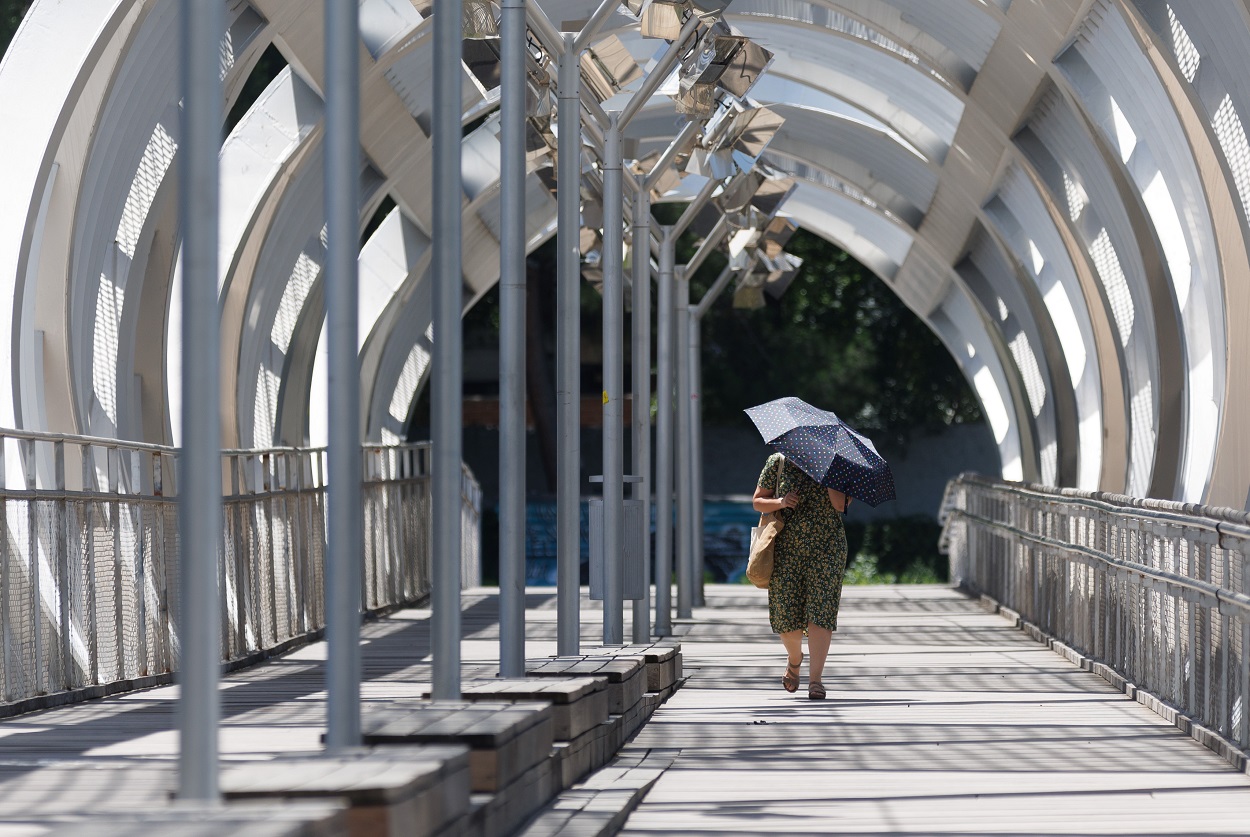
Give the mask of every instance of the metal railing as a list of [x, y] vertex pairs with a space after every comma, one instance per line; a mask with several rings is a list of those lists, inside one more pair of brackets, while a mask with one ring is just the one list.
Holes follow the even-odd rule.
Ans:
[[1247, 716], [1250, 693], [1250, 515], [1234, 510], [995, 481], [963, 474], [948, 485], [943, 505], [943, 544], [950, 557], [952, 581], [997, 600], [1040, 629], [1090, 659], [1105, 664], [1129, 682], [1215, 733], [1246, 754], [1250, 749], [1250, 721]]
[[[0, 430], [0, 643], [0, 703], [14, 705], [47, 695], [167, 675], [178, 667], [178, 557], [176, 449], [95, 438]], [[326, 530], [326, 452], [325, 448], [223, 451], [224, 527], [219, 576], [222, 611], [222, 662], [237, 662], [312, 635], [325, 626], [323, 567]], [[362, 606], [367, 612], [420, 600], [430, 592], [430, 443], [363, 447], [364, 521]], [[462, 482], [462, 583], [480, 584], [480, 488], [466, 467]]]

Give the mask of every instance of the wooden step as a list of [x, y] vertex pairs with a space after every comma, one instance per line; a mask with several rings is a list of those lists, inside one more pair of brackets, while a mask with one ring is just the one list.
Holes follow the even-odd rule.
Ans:
[[596, 677], [531, 677], [527, 678], [514, 678], [468, 679], [462, 683], [461, 698], [467, 702], [493, 702], [512, 701], [549, 703], [552, 711], [554, 741], [572, 741], [608, 718], [608, 694], [606, 678]]
[[459, 745], [363, 747], [307, 756], [291, 756], [230, 767], [221, 774], [221, 792], [226, 799], [295, 798], [343, 799], [349, 806], [347, 821], [349, 837], [396, 837], [400, 834], [427, 837], [468, 812], [470, 795], [469, 748]]
[[473, 792], [493, 793], [506, 787], [537, 763], [550, 757], [553, 740], [553, 724], [550, 704], [533, 702], [519, 703], [452, 701], [436, 701], [369, 709], [362, 718], [363, 742], [370, 745], [395, 744], [460, 744], [469, 747], [470, 786]]

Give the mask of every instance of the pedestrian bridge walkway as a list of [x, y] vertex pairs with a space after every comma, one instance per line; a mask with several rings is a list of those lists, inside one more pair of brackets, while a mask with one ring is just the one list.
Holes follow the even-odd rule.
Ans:
[[[1250, 777], [1120, 690], [1034, 638], [980, 600], [945, 586], [848, 587], [825, 678], [830, 698], [820, 703], [781, 690], [782, 650], [767, 626], [766, 593], [744, 586], [707, 587], [705, 606], [677, 625], [686, 680], [621, 750], [612, 766], [584, 778], [514, 834], [604, 834], [623, 822], [624, 834], [792, 833], [887, 834], [1245, 834], [1250, 820]], [[4, 720], [0, 725], [0, 836], [95, 832], [120, 814], [168, 809], [176, 778], [175, 687], [169, 686]], [[324, 644], [317, 642], [223, 680], [222, 782], [239, 766], [277, 758], [273, 773], [293, 770], [294, 759], [319, 757], [325, 713]], [[367, 624], [363, 633], [365, 717], [381, 709], [430, 703], [429, 611], [411, 608]], [[465, 593], [463, 660], [465, 692], [492, 680], [498, 645], [496, 597], [488, 588]], [[555, 655], [555, 592], [531, 589], [527, 598], [527, 657]], [[594, 654], [600, 613], [590, 601], [583, 601], [584, 654]], [[631, 793], [611, 792], [630, 771], [621, 765], [657, 765]], [[484, 833], [465, 821], [441, 833]]]
[[780, 688], [784, 656], [768, 628], [763, 592], [741, 587], [708, 588], [706, 604], [681, 640], [688, 682], [655, 715], [630, 747], [675, 749], [676, 758], [628, 820], [623, 834], [1101, 834], [1246, 834], [1250, 827], [1250, 778], [1103, 679], [1040, 643], [977, 600], [947, 587], [848, 587], [824, 678], [829, 694], [825, 702], [808, 701], [804, 688], [792, 696]]

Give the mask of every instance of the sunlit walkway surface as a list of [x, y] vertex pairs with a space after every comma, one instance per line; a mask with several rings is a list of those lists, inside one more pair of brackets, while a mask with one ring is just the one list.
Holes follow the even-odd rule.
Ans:
[[1081, 670], [969, 598], [944, 587], [852, 587], [847, 589], [826, 675], [829, 699], [819, 703], [782, 691], [783, 652], [768, 628], [764, 592], [742, 587], [707, 588], [707, 603], [681, 639], [688, 681], [656, 714], [632, 744], [634, 748], [679, 749], [679, 755], [628, 821], [624, 834], [788, 833], [793, 834], [1245, 834], [1250, 832], [1250, 779], [1097, 676]]
[[[651, 752], [666, 768], [626, 823], [624, 834], [976, 834], [1153, 835], [1246, 834], [1250, 829], [1250, 779], [1144, 707], [1030, 638], [976, 601], [946, 587], [848, 587], [825, 679], [830, 695], [823, 703], [781, 690], [781, 647], [768, 628], [765, 593], [743, 586], [707, 587], [707, 606], [678, 624], [687, 680], [620, 754], [628, 764]], [[44, 834], [54, 824], [165, 805], [176, 782], [175, 687], [165, 687], [0, 721], [0, 837]], [[223, 681], [222, 768], [245, 761], [320, 751], [325, 712], [323, 644], [316, 643]], [[364, 626], [365, 708], [420, 700], [430, 681], [428, 610], [409, 609]], [[463, 653], [465, 680], [492, 676], [498, 653], [497, 601], [492, 590], [466, 591]], [[527, 603], [528, 657], [555, 654], [555, 594], [531, 589]], [[598, 645], [600, 610], [583, 601], [583, 644]], [[588, 783], [609, 782], [610, 769]]]
[[[40, 835], [57, 823], [82, 823], [80, 818], [146, 810], [166, 805], [177, 783], [176, 685], [0, 720], [0, 837]], [[246, 761], [321, 752], [326, 713], [325, 642], [316, 642], [273, 660], [226, 676], [222, 681], [221, 762], [223, 770]], [[413, 608], [365, 624], [362, 630], [363, 684], [362, 711], [418, 701], [431, 689], [429, 610]], [[494, 590], [470, 589], [463, 595], [463, 678], [492, 677], [498, 668], [497, 597]], [[538, 657], [555, 654], [555, 589], [527, 595], [529, 652]], [[598, 610], [585, 610], [583, 631], [588, 635], [601, 616]]]

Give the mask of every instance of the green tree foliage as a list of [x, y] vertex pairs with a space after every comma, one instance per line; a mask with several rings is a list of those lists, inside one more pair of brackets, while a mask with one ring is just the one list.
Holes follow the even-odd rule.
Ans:
[[27, 10], [33, 5], [33, 0], [0, 0], [0, 57], [6, 51]]
[[[947, 349], [887, 285], [845, 252], [812, 233], [799, 230], [786, 249], [805, 260], [801, 272], [779, 301], [767, 296], [767, 306], [754, 310], [735, 309], [722, 300], [705, 316], [703, 336], [704, 366], [703, 409], [708, 422], [738, 422], [745, 407], [792, 394], [823, 408], [833, 410], [858, 429], [901, 444], [912, 431], [934, 430], [953, 423], [981, 421], [977, 400]], [[724, 262], [707, 265], [693, 281], [692, 297], [698, 299]]]

